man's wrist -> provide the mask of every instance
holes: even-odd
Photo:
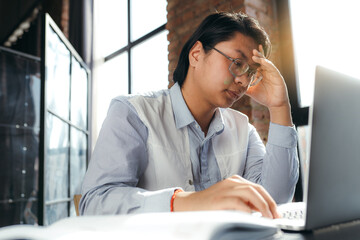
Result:
[[[191,211],[193,206],[188,203],[189,201],[189,196],[190,196],[195,192],[178,192],[175,197],[173,201],[173,210],[174,212],[185,211]]]
[[[286,105],[275,107],[269,107],[270,119],[271,122],[274,123],[285,126],[293,126],[293,124],[291,114],[291,107],[289,103],[285,104]]]
[[[181,189],[176,189],[173,194],[170,201],[170,211],[173,212],[174,212],[174,202],[177,194],[181,192],[183,192],[183,190]]]

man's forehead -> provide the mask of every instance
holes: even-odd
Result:
[[[247,60],[248,58],[243,51],[239,49],[235,49],[235,51],[241,55],[242,57],[243,58]]]
[[[254,62],[251,57],[252,57],[253,53],[251,49],[251,51],[250,55],[251,53],[250,60],[243,51],[239,49],[235,49],[236,52],[241,55],[244,60],[248,61],[249,66],[252,68],[257,68],[261,65],[259,64]]]

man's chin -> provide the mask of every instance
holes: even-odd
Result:
[[[223,103],[218,107],[222,108],[229,108],[234,105],[235,102],[239,100],[238,98],[237,100],[233,100],[229,101],[229,100]]]

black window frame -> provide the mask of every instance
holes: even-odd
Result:
[[[292,28],[290,15],[290,11],[289,0],[277,0],[276,5],[277,14],[279,29],[279,42],[280,58],[282,69],[282,74],[287,84],[292,113],[293,122],[296,127],[301,126],[308,125],[309,107],[301,107],[300,102],[300,91],[298,82],[296,74],[296,68],[294,54],[293,38],[292,33]]]
[[[281,72],[284,78],[287,85],[289,97],[291,108],[292,119],[294,124],[296,128],[300,126],[308,126],[309,111],[310,107],[301,107],[300,102],[300,88],[297,77],[296,72],[296,64],[295,60],[294,51],[292,31],[292,26],[290,12],[290,5],[289,0],[276,0],[276,8],[279,31],[279,48],[281,68]],[[303,179],[304,173],[302,173],[300,168],[299,180],[296,186],[294,198],[295,201],[303,201]]]
[[[159,33],[166,30],[166,23],[158,27],[139,38],[133,41],[131,41],[131,26],[132,28],[131,21],[131,0],[128,0],[127,3],[128,22],[127,27],[127,45],[123,47],[104,57],[104,65],[108,61],[116,57],[125,52],[129,53],[128,54],[128,60],[127,58],[128,64],[128,94],[132,94],[132,90],[131,63],[131,56],[132,56],[131,52],[132,48],[133,48],[149,39]]]

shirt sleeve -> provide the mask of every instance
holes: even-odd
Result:
[[[296,130],[292,127],[277,125],[279,124],[270,123],[268,138],[268,141],[265,148],[262,141],[255,128],[251,125],[250,126],[247,159],[244,176],[247,179],[262,185],[267,190],[277,203],[283,203],[291,201],[295,192],[295,188],[299,175],[299,165],[297,151],[297,135]]]
[[[139,212],[159,212],[170,211],[170,199],[176,188],[165,189],[157,191],[149,191],[136,187],[140,178],[146,169],[148,162],[146,142],[148,135],[147,129],[137,114],[133,106],[124,98],[116,98],[111,103],[108,113],[101,130],[86,174],[82,186],[82,197],[80,202],[79,209],[81,215],[123,214]]]

